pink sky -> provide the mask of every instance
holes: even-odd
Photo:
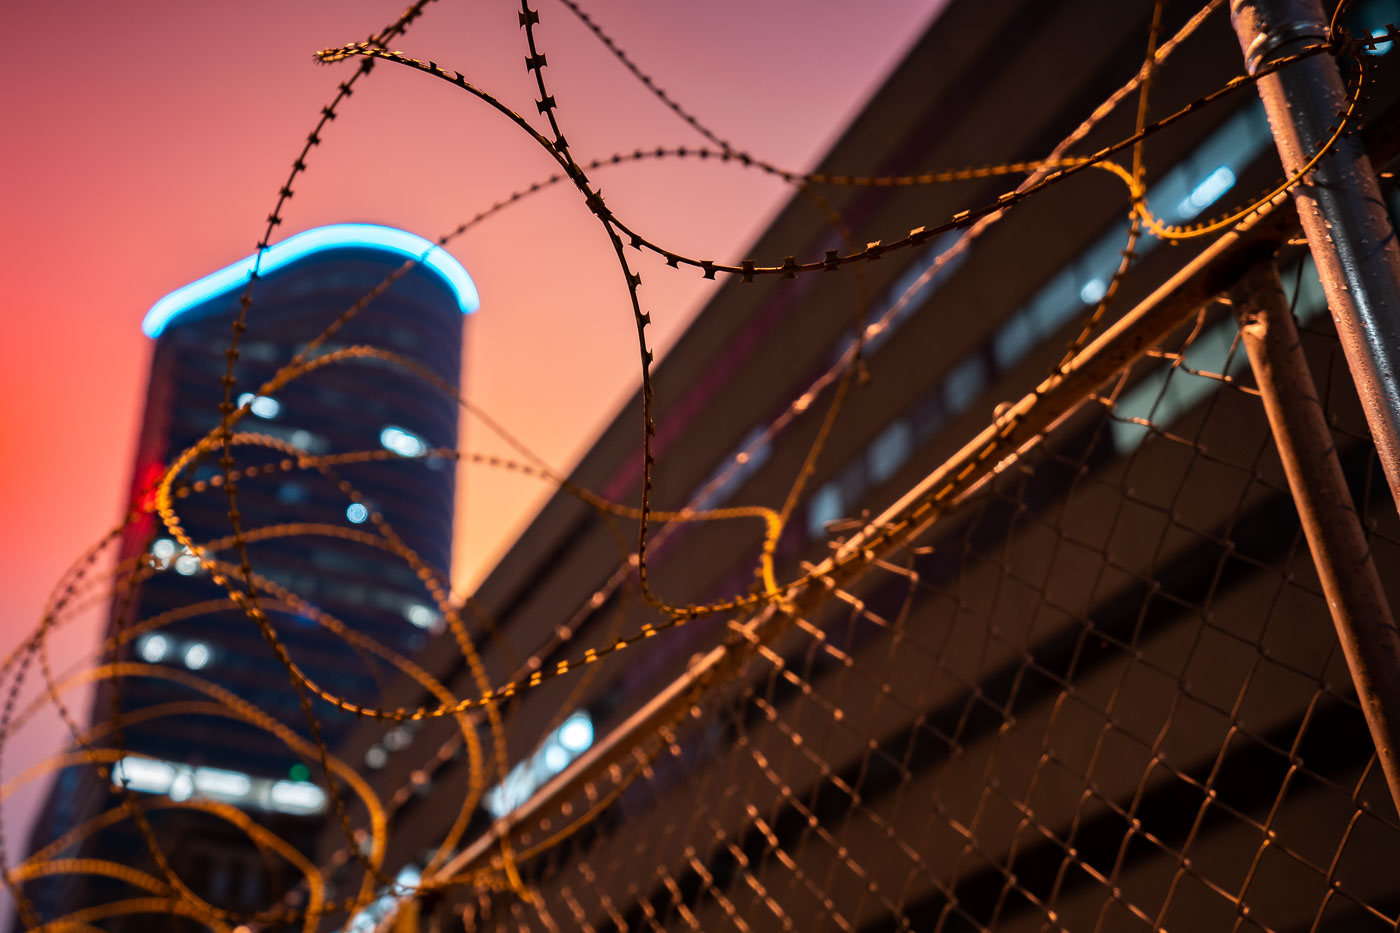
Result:
[[[0,191],[4,310],[0,315],[0,607],[6,651],[36,624],[46,595],[65,567],[117,519],[123,506],[151,347],[138,328],[146,308],[169,290],[250,253],[301,141],[351,65],[317,66],[312,51],[361,39],[397,15],[397,0],[332,0],[109,4],[53,1],[10,10],[11,44],[0,62],[5,93]],[[464,390],[552,464],[567,470],[634,391],[638,378],[635,332],[619,273],[598,225],[573,192],[561,187],[522,203],[457,241],[451,249],[476,279],[483,305],[469,326]],[[734,144],[794,169],[809,167],[830,144],[946,0],[658,3],[654,0],[598,0],[589,11],[656,81]],[[382,64],[357,90],[314,153],[285,214],[282,236],[331,221],[362,220],[396,225],[431,238],[554,170],[550,159],[475,99],[423,75]],[[611,168],[593,175],[613,210],[650,238],[680,252],[737,260],[789,194],[779,181],[728,165],[669,162]],[[538,34],[562,128],[579,160],[642,147],[699,143],[701,138],[645,92],[561,4],[536,0],[542,19]],[[395,47],[460,71],[523,113],[533,114],[535,96],[515,4],[440,0]],[[460,593],[481,577],[550,493],[530,480],[477,470],[468,475],[459,502],[454,583]],[[693,273],[642,262],[655,346],[663,353],[715,287]],[[56,718],[21,732],[5,751],[4,777],[67,743]],[[5,804],[8,851],[18,853],[37,795],[26,791]],[[74,661],[96,646],[97,619],[76,623],[55,647],[56,659]],[[468,427],[467,445],[494,450],[483,430]]]

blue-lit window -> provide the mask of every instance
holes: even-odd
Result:
[[[1025,312],[1018,312],[1011,317],[996,334],[993,340],[993,353],[997,367],[1006,370],[1031,350],[1039,338],[1039,334],[1030,317]]]
[[[1054,332],[1071,318],[1082,311],[1084,302],[1081,297],[1084,282],[1075,268],[1071,267],[1063,270],[1038,292],[1028,305],[1028,314],[1037,333],[1043,336]]]
[[[842,517],[843,507],[842,495],[838,483],[829,482],[818,490],[811,498],[808,508],[807,528],[810,538],[825,538],[827,523],[836,521]]]
[[[949,412],[955,414],[960,413],[970,408],[985,386],[987,378],[986,365],[980,354],[966,358],[952,368],[945,378],[943,386],[945,405]]]
[[[867,465],[872,483],[880,483],[891,477],[908,459],[913,450],[913,433],[907,420],[899,417],[876,436],[867,449]]]
[[[285,504],[296,504],[304,502],[308,499],[308,490],[304,484],[294,481],[286,481],[278,486],[276,497],[279,502]]]
[[[272,419],[277,417],[281,409],[280,403],[274,397],[256,395],[252,393],[242,393],[237,400],[237,405],[241,408],[247,404],[252,414],[260,418]]]
[[[1207,397],[1220,386],[1216,380],[1186,372],[1177,368],[1159,367],[1122,395],[1114,407],[1115,418],[1110,423],[1110,433],[1116,448],[1121,454],[1130,452],[1142,443],[1150,432],[1147,425],[1131,419],[1139,419],[1158,425],[1166,425]],[[1234,318],[1226,317],[1197,337],[1186,350],[1183,364],[1194,370],[1220,374],[1238,372],[1247,362],[1242,350],[1230,356],[1237,329]]]
[[[752,428],[731,454],[723,459],[717,468],[699,488],[703,490],[717,483],[710,491],[697,499],[692,507],[700,511],[711,509],[722,504],[767,461],[772,447],[763,437],[768,425],[760,425]]]
[[[386,426],[381,430],[379,438],[381,444],[384,448],[402,456],[410,458],[421,456],[429,447],[421,437],[398,426]]]
[[[572,714],[553,732],[548,735],[533,754],[513,767],[501,783],[486,791],[482,797],[483,805],[496,819],[503,817],[524,803],[543,785],[591,747],[594,739],[594,731],[591,716],[585,711],[580,710]]]
[[[1235,185],[1236,175],[1230,167],[1221,164],[1205,176],[1177,206],[1177,213],[1183,220],[1193,218],[1218,200]]]

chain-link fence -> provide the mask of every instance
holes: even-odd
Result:
[[[467,928],[623,930],[1365,930],[1394,929],[1400,909],[1400,831],[1231,309],[1218,301],[1204,308],[895,557],[757,650],[743,677],[694,706],[520,836],[516,855],[536,897],[480,895],[464,904]],[[1400,572],[1400,529],[1312,269],[1289,274],[1303,339],[1343,469],[1383,579]],[[602,812],[537,860],[520,857],[592,808]]]

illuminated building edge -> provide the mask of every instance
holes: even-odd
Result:
[[[256,253],[203,277],[164,296],[151,307],[142,321],[143,334],[152,338],[159,337],[170,323],[183,313],[246,284],[255,269],[263,276],[307,256],[335,249],[370,249],[397,254],[417,261],[443,279],[455,296],[463,314],[471,314],[479,308],[480,300],[473,280],[458,260],[440,246],[418,235],[388,226],[358,223],[340,223],[314,228],[295,235],[272,246],[260,254]]]

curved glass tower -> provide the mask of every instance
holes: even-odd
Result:
[[[272,393],[259,395],[258,388],[349,308],[373,295],[311,358],[354,345],[385,349],[418,364],[455,392],[459,383],[464,315],[477,309],[478,295],[466,270],[441,247],[403,230],[367,224],[340,224],[304,231],[263,251],[235,374],[234,400],[251,408],[235,430],[272,439],[277,446],[239,445],[233,450],[239,471],[238,504],[253,570],[314,608],[259,595],[288,652],[315,683],[352,702],[375,706],[398,672],[349,645],[318,623],[316,609],[408,657],[442,624],[435,603],[415,569],[393,554],[356,539],[355,531],[377,535],[376,512],[446,585],[451,554],[455,461],[430,452],[457,446],[457,399],[401,368],[373,359],[328,364]],[[328,807],[317,780],[319,767],[264,730],[221,716],[177,715],[132,722],[123,729],[124,757],[113,774],[139,794],[231,802],[307,850]],[[142,325],[155,344],[132,487],[132,507],[178,457],[217,426],[232,323],[255,263],[251,256],[172,292],[153,306]],[[212,606],[138,636],[124,650],[125,660],[199,674],[308,738],[311,733],[287,674],[252,621],[235,608]],[[265,907],[280,880],[241,833],[207,814],[176,808],[151,811],[165,849],[190,886],[214,903],[237,911]],[[120,558],[143,560],[153,571],[112,608],[112,630],[226,596],[150,513],[126,531]],[[121,798],[87,766],[61,772],[33,834],[32,849],[46,844]],[[217,449],[180,477],[190,491],[174,501],[181,524],[196,543],[216,542],[231,532]],[[208,699],[166,678],[133,676],[97,691],[92,721],[104,721],[116,705],[127,714],[176,701]],[[36,905],[50,920],[77,907],[132,895],[110,880],[66,876],[33,886]],[[79,854],[140,865],[150,861],[133,827],[125,822],[92,837]],[[389,459],[338,465],[330,477],[295,462],[295,452],[319,455],[377,450]],[[333,749],[352,719],[324,702],[313,701],[323,740]],[[265,532],[289,524],[312,525],[312,533],[286,537]],[[237,565],[235,551],[226,548],[210,555]],[[358,503],[339,484],[343,479],[361,494]]]

